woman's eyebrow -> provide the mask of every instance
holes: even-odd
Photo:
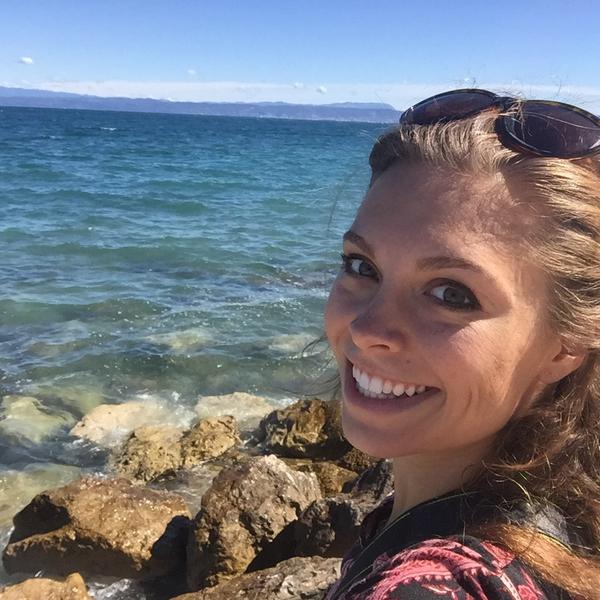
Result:
[[[371,247],[365,239],[361,236],[352,230],[347,230],[343,235],[343,241],[348,241],[353,243],[358,246],[362,247],[366,252],[372,255],[374,254]]]
[[[481,275],[489,277],[489,274],[479,266],[464,258],[455,256],[433,256],[417,260],[417,265],[420,269],[427,270],[444,269],[442,268],[455,269],[463,269],[472,271]]]
[[[433,270],[446,268],[449,269],[462,269],[469,270],[489,278],[489,274],[476,264],[464,258],[456,256],[433,256],[420,259],[416,262],[419,269],[426,270]],[[364,238],[352,230],[349,230],[343,234],[343,241],[348,241],[362,248],[372,256],[374,253],[371,247]]]

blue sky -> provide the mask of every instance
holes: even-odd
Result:
[[[1,0],[0,5],[0,84],[87,93],[194,100],[276,101],[325,103],[343,101],[388,102],[399,108],[437,91],[471,85],[521,92],[529,96],[560,98],[600,112],[600,1],[525,0],[504,2],[429,0],[425,2],[396,0],[82,0]]]

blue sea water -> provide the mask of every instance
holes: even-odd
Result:
[[[318,367],[322,356],[301,356],[304,344],[322,334],[324,302],[338,266],[341,234],[348,226],[368,183],[368,154],[375,138],[387,126],[369,124],[40,109],[0,108],[0,395],[34,395],[48,411],[68,411],[76,420],[99,401],[118,403],[143,394],[159,397],[177,407],[193,407],[199,396],[245,391],[276,401],[288,399]],[[93,454],[75,450],[67,430],[42,444],[0,439],[0,470],[26,470],[29,464],[48,461],[103,470]]]

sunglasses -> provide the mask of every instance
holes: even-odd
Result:
[[[505,96],[500,96],[486,90],[474,89],[461,89],[438,94],[422,101],[407,109],[400,117],[400,124],[426,125],[457,120],[494,108],[499,108],[502,112],[495,121],[495,130],[500,140],[506,147],[522,153],[560,158],[579,158],[600,152],[600,118],[591,113],[572,105],[553,101],[539,100],[526,100]]]

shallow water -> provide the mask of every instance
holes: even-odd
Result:
[[[319,372],[326,357],[321,353],[302,353],[305,344],[322,333],[322,313],[328,289],[337,269],[341,233],[347,228],[368,182],[368,151],[383,125],[37,109],[1,108],[0,113],[0,282],[0,394],[33,397],[37,431],[26,430],[31,419],[22,419],[21,428],[9,427],[5,405],[0,412],[0,534],[6,540],[9,516],[23,506],[35,493],[84,473],[105,474],[109,449],[69,436],[70,424],[100,404],[143,399],[169,407],[177,424],[189,423],[199,396],[218,396],[238,391],[254,393],[277,407],[295,398]],[[179,489],[192,506],[212,475],[199,473],[190,485]],[[126,581],[96,591],[96,598],[125,598]],[[59,414],[65,418],[45,436],[38,433]]]

